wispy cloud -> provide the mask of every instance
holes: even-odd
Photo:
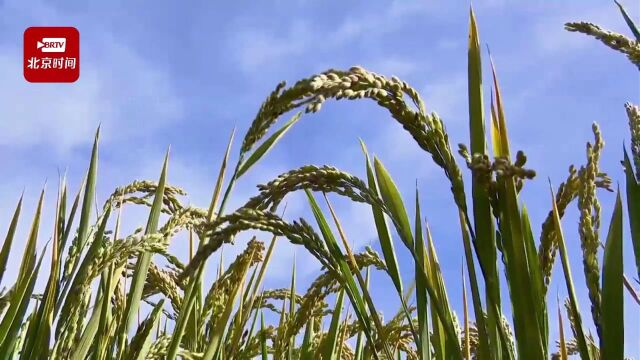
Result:
[[[350,15],[343,17],[334,24],[322,24],[327,28],[321,28],[310,18],[297,19],[282,32],[275,32],[271,29],[261,28],[239,28],[231,43],[236,57],[242,70],[246,72],[259,71],[264,64],[275,65],[280,60],[288,56],[294,56],[304,54],[313,58],[313,54],[341,47],[363,38],[370,39],[399,30],[405,25],[405,18],[412,17],[433,8],[420,1],[394,1],[391,6],[383,11],[373,11],[369,9],[362,9],[357,11],[357,16]]]

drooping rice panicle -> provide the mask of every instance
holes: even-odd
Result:
[[[605,357],[621,358],[624,345],[623,286],[631,288],[622,271],[622,204],[618,196],[601,268],[599,261],[601,206],[596,195],[597,188],[611,191],[612,181],[599,165],[604,143],[598,127],[594,123],[595,142],[587,144],[587,164],[573,168],[552,199],[552,209],[541,227],[537,252],[528,214],[522,199],[525,181],[534,180],[535,171],[525,167],[527,158],[523,152],[511,153],[503,101],[494,72],[489,128],[485,129],[482,69],[478,28],[471,9],[468,54],[469,146],[458,145],[472,180],[471,194],[465,194],[462,171],[454,159],[444,123],[436,113],[428,113],[419,93],[406,82],[355,66],[347,70],[330,70],[300,80],[289,87],[281,82],[261,105],[240,146],[239,160],[229,180],[224,180],[233,142],[229,141],[208,207],[201,208],[184,201],[185,191],[167,183],[166,160],[159,182],[138,180],[114,190],[101,209],[97,207],[98,131],[95,138],[88,171],[69,209],[66,179],[60,183],[53,219],[51,266],[45,266],[49,279],[42,290],[37,282],[45,252],[37,254],[44,213],[42,192],[25,243],[25,249],[15,283],[7,283],[5,267],[11,261],[22,201],[21,197],[0,251],[0,359],[167,359],[220,360],[252,358],[298,360],[322,356],[329,360],[401,359],[428,360],[565,358],[573,354],[589,360]],[[457,321],[458,303],[449,301],[447,277],[448,252],[440,265],[430,230],[424,233],[422,210],[416,191],[415,214],[410,214],[401,190],[378,157],[367,166],[367,181],[331,166],[310,165],[287,171],[258,188],[258,193],[233,212],[226,213],[236,181],[265,156],[303,115],[318,112],[327,101],[370,99],[397,121],[446,174],[461,227],[467,270],[474,313],[467,312],[467,288],[463,289],[464,327]],[[308,275],[294,266],[289,287],[263,289],[267,266],[279,237],[310,253],[322,266],[319,275],[302,294],[296,282]],[[560,220],[576,198],[580,212],[579,231],[583,266],[597,334],[594,338],[582,322]],[[357,252],[326,194],[337,193],[346,201],[371,205],[382,257],[369,246]],[[625,152],[625,170],[629,213],[636,260],[640,259],[640,223],[636,221],[640,174],[640,108],[627,102],[626,107],[631,133],[631,157]],[[560,353],[550,351],[556,339],[550,336],[546,297],[557,252],[561,253],[564,280],[569,298],[566,307],[574,339],[561,338]],[[568,23],[566,29],[592,35],[610,47],[622,52],[640,68],[640,43],[589,23]],[[379,292],[370,288],[370,273],[389,274],[402,305],[386,322],[378,302]],[[273,213],[289,194],[301,190],[306,192],[316,225],[302,218],[293,222]],[[128,206],[150,211],[147,224],[122,235],[120,214],[111,228],[110,212]],[[268,252],[254,236],[233,262],[223,261],[223,256],[244,231],[265,231],[274,235]],[[330,226],[311,192],[323,192],[335,226]],[[218,276],[209,282],[207,259],[219,249]],[[640,34],[631,16],[616,2],[634,36]],[[297,111],[290,120],[267,136],[282,115]],[[407,247],[410,255],[395,252],[396,240]],[[175,246],[189,249],[189,256],[171,252]],[[499,271],[498,251],[505,271]],[[398,233],[391,234],[388,219]],[[502,281],[508,284],[508,290],[500,290]],[[413,284],[403,292],[406,279]],[[73,222],[78,211],[79,225]]]
[[[609,31],[603,29],[597,25],[587,22],[573,22],[565,24],[565,29],[569,31],[583,33],[594,37],[610,48],[623,53],[627,55],[628,59],[640,69],[640,42],[628,38],[624,35]]]
[[[580,188],[578,198],[578,206],[580,213],[579,231],[583,256],[583,264],[587,287],[591,304],[591,310],[595,325],[599,335],[601,335],[601,299],[600,276],[600,267],[598,263],[598,251],[600,242],[599,238],[600,218],[600,205],[596,193],[596,177],[599,172],[599,161],[601,152],[604,145],[598,126],[595,122],[593,128],[595,139],[594,144],[587,143],[587,165],[580,172]]]
[[[629,121],[629,126],[631,134],[631,150],[634,164],[636,171],[636,178],[640,180],[640,108],[639,106],[626,102],[625,107]]]

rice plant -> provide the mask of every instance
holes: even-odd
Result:
[[[75,194],[62,179],[54,197],[56,213],[51,239],[44,249],[37,249],[45,192],[41,194],[30,228],[15,282],[4,286],[0,301],[0,359],[356,359],[565,359],[574,354],[583,359],[624,359],[624,310],[637,316],[639,308],[623,309],[625,293],[639,302],[632,278],[640,276],[640,107],[625,103],[631,133],[630,152],[623,151],[624,191],[613,189],[612,180],[598,165],[605,144],[598,124],[592,124],[594,139],[586,144],[586,158],[578,165],[570,165],[566,179],[556,187],[550,184],[548,216],[536,233],[520,196],[529,181],[539,181],[524,152],[512,148],[496,70],[492,65],[490,103],[485,112],[480,41],[473,11],[469,18],[468,66],[469,140],[453,149],[443,119],[427,110],[418,92],[402,79],[377,74],[358,66],[343,70],[332,69],[288,85],[280,83],[264,101],[242,141],[235,165],[229,163],[235,135],[231,135],[208,206],[201,208],[183,204],[184,191],[168,182],[170,158],[167,153],[157,181],[138,180],[116,189],[103,204],[95,204],[100,130],[96,134],[86,177]],[[364,180],[332,166],[304,166],[284,173],[257,188],[257,193],[236,210],[227,209],[236,182],[255,166],[298,121],[337,101],[371,100],[397,122],[443,172],[455,202],[465,263],[461,283],[444,283],[434,238],[421,210],[419,189],[412,198],[403,198],[386,166],[362,144]],[[315,256],[323,268],[304,294],[297,289],[295,266],[288,287],[264,290],[263,283],[278,241],[288,241]],[[339,196],[370,207],[381,251],[380,255],[370,247],[354,252],[330,199]],[[635,38],[631,39],[588,23],[566,23],[567,30],[589,34],[625,56],[640,69],[640,32],[622,6],[618,5]],[[253,238],[229,266],[221,266],[213,283],[204,281],[207,261],[240,233],[251,230],[271,234],[267,239]],[[393,317],[384,319],[368,286],[371,271],[388,275],[401,307]],[[17,244],[16,231],[25,216],[19,199],[0,251],[0,283]],[[562,226],[566,210],[574,204],[578,207],[581,254],[568,253]],[[281,214],[286,195],[303,190],[314,218],[289,221]],[[122,209],[129,206],[148,207],[147,224],[130,234],[121,234]],[[550,310],[549,283],[557,254],[569,297]],[[590,303],[578,303],[572,270],[568,258],[581,255]],[[178,234],[189,235],[190,258],[179,259],[167,250]],[[632,241],[638,274],[623,275],[623,241]],[[463,285],[463,314],[456,314],[446,288]],[[602,190],[616,193],[615,208],[602,211],[597,194]],[[401,273],[396,252],[406,251],[413,262],[411,274]],[[550,338],[549,316],[558,316],[560,338]],[[287,122],[267,136],[281,116],[295,113]],[[35,289],[37,277],[48,277],[44,289]],[[624,240],[625,219],[630,223],[631,239]],[[583,311],[590,311],[593,324],[584,323]],[[50,269],[42,268],[44,256],[50,257]],[[471,184],[464,184],[464,171],[471,173]],[[562,327],[565,318],[571,331]]]

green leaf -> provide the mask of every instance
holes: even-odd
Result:
[[[415,252],[417,256],[415,263],[416,299],[418,330],[419,338],[417,342],[417,352],[420,360],[431,360],[431,345],[429,329],[429,315],[428,311],[429,307],[428,300],[427,285],[424,278],[420,274],[426,270],[426,253],[422,231],[422,217],[419,202],[419,194],[416,186],[416,202],[415,231]]]
[[[466,265],[470,281],[470,285],[472,297],[472,301],[475,315],[479,346],[477,350],[480,358],[489,359],[489,351],[491,351],[489,344],[490,342],[496,344],[496,349],[500,349],[497,344],[500,344],[497,324],[490,340],[487,331],[487,327],[480,297],[479,287],[473,257],[469,232],[464,219],[464,215],[459,210],[459,221],[462,232],[463,245],[465,254]],[[500,315],[493,309],[499,309],[499,305],[492,302],[491,306],[489,306],[488,313],[494,314],[497,318]],[[502,350],[498,351],[494,351],[494,355],[499,358],[502,356]]]
[[[51,327],[54,320],[54,313],[59,281],[59,270],[61,263],[59,252],[59,237],[63,228],[60,219],[64,217],[63,210],[63,193],[64,189],[60,188],[58,194],[58,203],[56,207],[50,274],[40,306],[35,309],[34,313],[35,317],[30,320],[25,337],[25,341],[22,347],[20,355],[20,359],[36,359],[41,358],[43,353],[48,351],[48,345],[50,341]]]
[[[603,267],[602,272],[602,321],[601,356],[604,359],[620,359],[624,358],[624,318],[623,279],[623,224],[622,203],[619,190],[618,192],[605,246]]]
[[[262,360],[268,360],[268,352],[266,335],[265,330],[264,314],[263,314],[261,310],[261,335],[260,339],[261,345],[261,354]]]
[[[342,312],[343,306],[344,292],[342,289],[338,294],[335,306],[334,305],[330,326],[327,334],[323,342],[324,343],[323,350],[322,355],[323,353],[322,359],[332,360],[336,360],[336,346],[338,346],[339,331],[340,319]]]
[[[100,302],[100,311],[98,327],[98,334],[110,334],[110,336],[101,336],[95,345],[96,351],[95,359],[100,360],[105,359],[108,352],[108,348],[112,343],[114,336],[109,331],[109,326],[113,323],[112,314],[112,307],[111,300],[117,285],[121,278],[124,267],[124,265],[117,269],[110,268],[107,272],[108,276],[104,288],[104,296],[101,297]]]
[[[110,214],[111,208],[109,205],[106,210],[95,237],[82,261],[81,265],[70,284],[70,292],[74,293],[82,291],[82,286],[88,282],[88,271],[102,247],[104,243],[103,237]],[[66,297],[60,313],[60,319],[57,326],[57,331],[58,335],[66,326],[75,326],[75,324],[70,324],[66,321],[72,317],[70,315],[75,307],[79,305],[74,300],[78,299],[75,297]],[[89,338],[92,339],[91,335]]]
[[[86,185],[84,191],[79,227],[78,228],[78,238],[80,242],[80,251],[82,251],[87,240],[91,217],[91,213],[93,206],[93,201],[95,197],[96,182],[97,178],[98,154],[98,145],[100,130],[100,128],[98,128],[95,135],[89,168],[87,175]]]
[[[43,188],[40,195],[35,215],[33,220],[31,226],[25,247],[18,275],[19,280],[30,277],[32,272],[36,257],[35,252],[40,224],[45,192]]]
[[[104,289],[97,301],[90,318],[84,330],[71,359],[78,360],[86,359],[88,354],[92,347],[98,349],[107,340],[105,336],[96,336],[96,334],[108,334],[106,325],[109,313],[107,312],[111,303],[111,300],[116,287],[118,277],[120,276],[124,267],[121,267],[110,276],[105,284]],[[97,355],[95,359],[101,359]],[[98,350],[100,353],[102,350]]]
[[[527,230],[523,228],[522,215],[515,182],[513,177],[499,177],[497,183],[499,228],[502,244],[503,256],[512,309],[518,357],[524,359],[536,359],[548,357],[548,350],[546,316],[543,303],[544,299],[535,297],[536,285],[535,275],[530,273],[528,256],[529,248],[528,242],[533,240],[527,234]],[[496,110],[501,148],[496,154],[510,160],[510,151],[505,116],[495,68],[491,61],[496,99]]]
[[[182,306],[179,313],[169,347],[167,351],[167,360],[172,360],[176,358],[187,324],[197,296],[197,284],[201,278],[204,270],[202,265],[196,272],[193,277],[189,278],[189,281],[187,289],[184,294]]]
[[[276,145],[276,144],[286,133],[301,117],[303,113],[302,112],[298,112],[278,130],[274,133],[257,148],[251,154],[248,159],[241,164],[239,168],[237,173],[236,178],[240,178],[244,174],[272,148]]]
[[[391,277],[397,292],[399,298],[401,302],[401,306],[416,342],[421,342],[416,330],[407,304],[403,296],[403,284],[397,261],[394,247],[390,232],[389,232],[384,214],[378,205],[371,205],[381,248],[387,269],[387,274]],[[365,156],[368,182],[368,186],[377,196],[379,193],[375,176],[371,167],[367,150],[363,141],[361,139],[361,146]]]
[[[78,246],[77,253],[82,253],[86,244],[91,220],[91,213],[93,209],[93,202],[95,198],[95,193],[97,176],[98,156],[98,150],[100,127],[98,127],[95,135],[90,162],[88,171],[83,185],[83,199],[79,223],[77,231]],[[71,265],[71,270],[68,277],[64,279],[65,283],[59,295],[54,314],[57,315],[59,308],[67,294],[71,283],[69,279],[73,278],[79,264],[79,257],[76,257]],[[70,219],[67,224],[67,229],[60,243],[61,249],[63,249],[70,233],[71,229],[72,220],[75,215],[80,193],[78,195],[72,209]]]
[[[323,214],[311,192],[307,189],[304,189],[313,213],[322,235],[333,261],[331,265],[335,268],[338,279],[343,287],[346,291],[353,306],[356,316],[361,324],[369,342],[374,343],[372,324],[365,306],[365,300],[374,325],[379,332],[382,327],[382,325],[370,295],[365,286],[361,287],[363,291],[362,296],[359,292],[354,277],[346,260]],[[388,347],[384,344],[385,353],[389,351]],[[374,352],[373,356],[377,359],[378,355]]]
[[[624,165],[626,177],[626,188],[627,206],[629,215],[631,234],[631,238],[633,246],[638,277],[640,279],[640,185],[637,181],[634,174],[632,165],[626,150],[624,149]]]
[[[23,201],[23,195],[21,195],[15,210],[4,242],[1,250],[0,251],[0,285],[2,280],[6,267],[7,262],[15,234],[21,210]]]
[[[632,32],[636,40],[640,42],[640,31],[637,26],[634,22],[630,17],[622,5],[616,0],[614,0],[615,4],[618,6],[625,21]]]
[[[389,210],[396,225],[399,236],[408,248],[413,248],[413,236],[406,209],[402,200],[401,194],[390,175],[382,163],[376,158],[374,158],[374,166],[379,187],[382,198],[386,206]]]
[[[201,281],[204,271],[205,263],[203,262],[189,280],[183,299],[183,303],[176,322],[167,353],[167,360],[172,360],[176,358],[179,348],[188,325],[194,317],[193,311],[196,303],[201,299],[200,295],[201,291],[200,287]],[[217,215],[214,211],[220,196],[231,148],[233,142],[235,131],[234,129],[227,144],[227,148],[220,167],[208,213],[208,220],[212,221],[223,213],[228,198],[233,188],[237,178],[236,174],[240,164],[237,164],[235,172],[230,181],[224,194]],[[204,239],[202,244],[208,239]]]
[[[558,360],[568,360],[568,355],[566,345],[564,332],[563,319],[559,301],[558,302],[558,307],[557,311],[559,328],[559,345],[560,359]]]
[[[71,210],[69,216],[65,221],[65,227],[59,245],[59,253],[62,253],[62,251],[66,246],[66,244],[71,233],[73,222],[79,206],[80,197],[86,184],[86,179],[84,179],[78,190],[74,199]],[[64,216],[64,212],[60,213]]]
[[[391,234],[389,230],[383,213],[379,206],[371,205],[376,228],[387,271],[399,293],[403,293],[402,286],[402,281]],[[365,157],[366,169],[367,173],[368,187],[377,194],[379,195],[378,188],[375,177],[364,142],[360,141]]]
[[[468,88],[469,110],[470,141],[471,151],[473,154],[477,153],[484,154],[486,151],[486,144],[483,101],[482,70],[481,53],[479,37],[475,15],[471,7],[469,17],[469,31],[468,54]]]
[[[139,256],[133,274],[133,278],[129,290],[124,311],[124,315],[119,332],[123,339],[126,340],[128,332],[131,326],[136,320],[137,315],[141,300],[146,277],[151,262],[152,254],[145,252]],[[153,203],[148,218],[145,234],[149,235],[157,232],[159,220],[162,208],[168,168],[169,152],[167,150],[164,160],[159,181],[156,190]],[[122,341],[119,348],[121,352],[124,349]]]
[[[495,106],[492,107],[493,116],[495,121],[493,130],[499,138],[493,142],[500,145],[500,148],[494,150],[496,156],[510,158],[510,150],[509,139],[506,124],[504,109],[502,101],[502,97],[498,81],[496,70],[491,56],[489,56],[492,71],[493,83],[495,91]],[[493,98],[492,100],[492,104],[493,106]]]
[[[12,354],[12,350],[17,340],[17,336],[24,319],[33,291],[45,251],[43,251],[37,263],[30,273],[25,275],[16,285],[14,294],[9,308],[5,313],[0,324],[0,359],[7,360],[11,358]]]
[[[148,352],[149,352],[152,338],[152,330],[156,327],[159,320],[162,308],[164,304],[164,299],[161,299],[154,307],[147,319],[142,323],[132,341],[125,358],[127,360],[142,360],[146,359]]]
[[[561,222],[553,190],[550,183],[552,208],[554,224],[555,225],[559,249],[561,257],[564,276],[568,294],[569,294],[569,301],[571,312],[571,316],[574,320],[575,326],[575,336],[580,356],[582,360],[590,360],[592,358],[582,326],[582,321],[571,272],[568,252],[565,244]]]
[[[294,258],[292,273],[290,291],[289,306],[289,319],[293,319],[295,315],[296,303],[296,266],[295,255]],[[295,343],[295,335],[292,335],[289,341],[289,350],[287,356],[288,360],[292,360],[294,355],[293,354]]]
[[[498,333],[498,327],[502,317],[493,310],[500,307],[500,297],[499,280],[497,266],[497,254],[495,232],[489,196],[485,185],[480,183],[476,177],[472,177],[472,188],[474,225],[475,238],[473,243],[484,276],[486,297],[487,301],[494,299],[498,300],[495,306],[488,306],[487,317],[489,327],[490,339],[488,336],[484,321],[479,295],[474,294],[474,287],[477,287],[477,280],[475,275],[473,255],[465,240],[465,254],[469,275],[475,314],[480,327],[478,351],[484,357],[488,358],[489,342],[493,345],[495,356],[500,360],[503,352]],[[487,154],[486,142],[482,77],[482,64],[479,34],[474,11],[470,7],[469,20],[468,65],[468,86],[470,141],[470,150],[472,154]],[[465,214],[461,213],[462,219],[461,228],[469,239],[469,230],[465,224]],[[492,129],[496,130],[498,127],[492,125]],[[494,139],[500,139],[498,134]],[[498,145],[493,148],[502,146]]]
[[[540,301],[534,301],[534,305],[537,307],[538,321],[542,331],[543,343],[548,344],[548,320],[544,289],[544,280],[536,250],[534,237],[531,228],[528,212],[526,207],[523,204],[521,214],[522,228],[523,230],[527,263],[532,285],[531,290],[533,294],[532,299],[540,299]]]
[[[313,327],[314,325],[314,318],[312,315],[308,320],[306,325],[305,330],[303,341],[300,351],[300,359],[311,359],[313,355],[312,346],[312,341],[315,336]]]

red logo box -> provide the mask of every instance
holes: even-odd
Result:
[[[23,71],[24,77],[27,81],[36,83],[43,82],[74,82],[79,78],[80,68],[79,33],[77,29],[73,27],[28,27],[24,33],[24,48]]]

